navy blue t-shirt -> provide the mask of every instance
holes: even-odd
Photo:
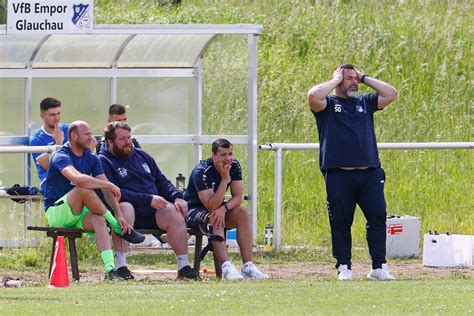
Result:
[[[98,157],[89,150],[84,151],[83,155],[79,157],[73,153],[68,142],[60,148],[57,152],[53,154],[49,167],[45,182],[44,203],[45,209],[46,209],[63,196],[75,187],[61,172],[65,168],[71,165],[81,173],[95,177],[104,173],[101,163]]]
[[[185,192],[184,198],[188,203],[189,209],[200,207],[204,207],[198,196],[199,191],[210,189],[215,192],[220,184],[221,178],[217,170],[214,166],[212,157],[205,160],[201,160],[193,170],[190,176],[188,186]],[[237,160],[233,160],[229,173],[230,173],[231,181],[242,181],[242,173],[240,165]],[[227,187],[227,189],[230,185],[230,182]]]
[[[343,167],[379,167],[380,163],[376,141],[373,116],[374,112],[378,110],[378,94],[372,93],[359,95],[356,99],[346,99],[331,95],[326,97],[327,106],[324,110],[317,113],[312,111],[315,117],[319,135],[320,149],[320,166],[321,170]]]

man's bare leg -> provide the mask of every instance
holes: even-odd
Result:
[[[85,206],[91,213],[104,216],[106,220],[110,225],[115,232],[119,234],[121,233],[121,229],[120,225],[110,212],[105,206],[97,195],[93,189],[88,189],[76,187],[67,193],[67,201],[69,206],[74,214],[77,215],[81,214],[84,207]]]
[[[132,227],[133,227],[135,219],[135,212],[133,207],[130,203],[126,202],[121,202],[120,205],[122,212],[123,215],[128,224]],[[124,253],[128,253],[129,249],[129,242],[128,242],[124,240],[118,235],[114,233],[112,235],[113,247],[115,251],[119,251]]]
[[[213,251],[220,265],[221,265],[228,260],[227,247],[225,241],[226,240],[220,241],[216,240],[212,240],[211,243],[212,243]],[[224,238],[224,228],[216,229],[213,226],[213,234],[216,235],[220,236]]]
[[[176,254],[177,255],[182,255],[187,254],[187,231],[183,216],[176,209],[174,205],[168,202],[166,208],[156,210],[155,215],[156,221],[159,228],[166,230],[167,234],[167,240]]]
[[[226,213],[226,226],[230,228],[237,227],[237,242],[239,246],[242,259],[243,263],[250,261],[252,261],[253,255],[253,245],[252,236],[250,228],[249,218],[247,212],[245,208],[239,206]]]
[[[111,249],[111,245],[110,238],[104,217],[100,215],[87,212],[88,213],[84,216],[82,224],[85,230],[95,232],[96,238],[96,244],[102,258],[106,272],[110,272],[110,271],[115,269],[114,257]]]

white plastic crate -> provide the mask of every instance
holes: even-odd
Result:
[[[443,234],[435,235],[437,234],[424,234],[423,263],[424,266],[439,267],[465,267],[469,268],[472,267],[472,260],[474,240],[474,236],[469,235]]]
[[[402,216],[391,216],[387,217],[387,228],[386,251],[386,256],[390,258],[397,257],[405,257],[418,256],[420,249],[419,245],[420,235],[420,219],[416,217],[404,215]]]

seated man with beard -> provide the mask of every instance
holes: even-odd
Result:
[[[167,240],[176,254],[178,265],[178,279],[189,279],[198,280],[200,275],[189,266],[189,260],[187,252],[187,231],[184,218],[188,210],[188,206],[181,193],[163,174],[152,157],[142,150],[132,146],[131,128],[124,122],[110,122],[104,130],[105,143],[101,148],[99,154],[106,175],[109,180],[120,188],[121,192],[120,206],[128,223],[138,229],[161,229],[167,231]],[[128,243],[124,242],[119,246],[115,245],[115,251],[118,268],[126,269],[126,254],[128,250]]]

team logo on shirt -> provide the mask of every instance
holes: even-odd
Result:
[[[121,167],[117,169],[117,171],[122,178],[123,178],[127,177],[128,173],[126,169]]]
[[[147,163],[143,163],[142,166],[147,173],[151,173],[151,171]]]
[[[361,105],[356,105],[356,110],[361,113],[363,112],[363,109]]]
[[[342,112],[342,106],[339,104],[335,104],[334,111],[335,112]]]

